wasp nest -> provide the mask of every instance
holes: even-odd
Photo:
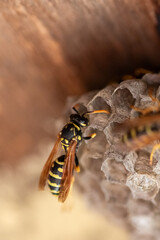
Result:
[[[83,145],[83,150],[80,154],[81,173],[76,175],[76,184],[79,189],[84,195],[88,201],[94,208],[99,209],[103,214],[112,218],[132,232],[133,239],[159,239],[160,227],[160,164],[158,161],[160,154],[156,150],[156,160],[151,167],[149,163],[149,157],[153,144],[145,147],[136,151],[131,151],[127,146],[121,148],[121,134],[115,130],[118,125],[128,119],[138,117],[139,113],[132,109],[131,105],[138,107],[143,109],[155,104],[148,94],[148,89],[154,85],[155,92],[154,93],[156,98],[159,98],[160,92],[160,74],[155,74],[147,73],[140,79],[125,80],[119,84],[110,85],[98,92],[90,93],[77,100],[87,107],[88,110],[105,109],[110,111],[110,115],[102,114],[95,114],[90,117],[90,124],[83,135],[87,135],[92,132],[96,132],[97,136]]]

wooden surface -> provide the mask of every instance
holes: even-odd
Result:
[[[0,101],[0,126],[1,130],[0,145],[0,161],[13,163],[26,154],[33,152],[41,141],[46,137],[54,137],[58,131],[56,129],[49,133],[45,128],[46,122],[56,116],[60,116],[65,104],[67,96],[74,95],[78,95],[88,90],[101,88],[114,79],[119,79],[121,75],[128,73],[138,67],[146,67],[152,69],[159,69],[160,65],[160,37],[158,21],[160,18],[159,1],[153,0],[123,0],[119,1],[107,0],[102,1],[68,0],[38,0],[34,1],[30,0],[0,0]]]

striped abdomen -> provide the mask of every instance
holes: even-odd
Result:
[[[58,196],[59,194],[61,183],[62,176],[63,174],[63,170],[65,155],[60,156],[58,159],[56,159],[53,164],[53,165],[50,170],[49,173],[48,181],[48,185],[52,194]]]
[[[134,149],[142,147],[148,144],[150,144],[151,141],[154,140],[154,136],[156,136],[155,134],[159,132],[160,130],[160,126],[159,126],[156,124],[152,124],[150,125],[138,126],[129,130],[122,138],[122,141],[126,144]]]

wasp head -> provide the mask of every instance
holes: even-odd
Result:
[[[78,124],[82,127],[88,126],[89,122],[88,118],[87,118],[82,115],[82,116],[79,114],[71,114],[70,119],[71,123],[72,121],[77,123]]]

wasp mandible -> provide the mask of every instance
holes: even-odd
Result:
[[[109,114],[109,111],[105,110],[98,110],[90,111],[86,112],[81,115],[76,108],[77,105],[72,108],[76,113],[70,115],[70,121],[66,124],[58,135],[54,146],[42,170],[39,181],[39,189],[43,191],[45,186],[48,179],[48,184],[52,194],[58,196],[58,200],[61,202],[65,201],[69,193],[73,180],[73,174],[74,170],[79,173],[80,170],[78,158],[76,154],[77,150],[83,139],[88,140],[95,137],[96,133],[90,134],[92,135],[86,137],[82,136],[82,128],[89,125],[89,120],[86,116],[90,114],[101,113]],[[57,158],[56,156],[60,143],[66,154]]]

